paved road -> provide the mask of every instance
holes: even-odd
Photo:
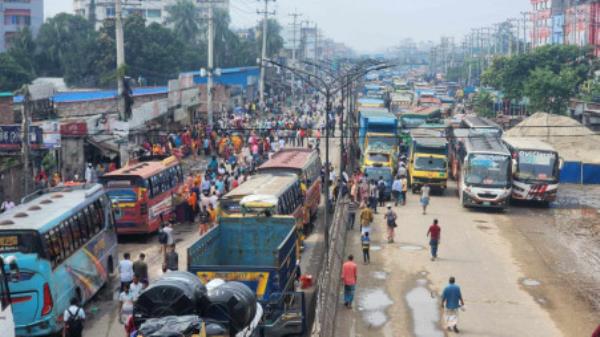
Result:
[[[538,250],[530,246],[521,234],[512,227],[519,225],[510,221],[511,213],[501,214],[469,210],[461,208],[452,190],[444,196],[433,196],[428,215],[421,214],[416,196],[410,194],[407,206],[395,208],[399,216],[399,226],[396,233],[396,242],[392,244],[385,243],[385,226],[382,209],[377,216],[372,236],[371,265],[360,265],[355,307],[349,311],[340,303],[336,322],[338,336],[408,336],[427,337],[446,336],[441,327],[440,295],[450,276],[455,276],[462,289],[466,305],[460,316],[461,336],[499,336],[555,337],[587,336],[594,327],[593,317],[598,317],[598,312],[588,306],[581,306],[576,293],[563,291],[560,301],[550,302],[554,299],[545,288],[545,282],[557,284],[542,277],[551,273],[550,265],[538,262],[543,259]],[[433,218],[438,218],[443,229],[438,261],[430,261],[426,231]],[[347,252],[361,257],[358,229],[348,234]],[[541,272],[530,274],[529,263],[536,263],[536,270]],[[535,211],[528,216],[536,217]],[[524,211],[516,211],[522,216]],[[527,250],[527,254],[518,251]]]

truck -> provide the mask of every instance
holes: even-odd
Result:
[[[397,118],[393,114],[381,109],[376,110],[370,109],[360,111],[359,124],[359,146],[361,150],[361,161],[363,170],[368,166],[389,167],[394,171],[397,165],[398,143],[398,139],[397,135],[398,129],[398,123]]]
[[[427,184],[433,189],[436,189],[443,193],[447,186],[448,172],[448,142],[440,131],[421,129],[413,129],[411,133],[412,142],[409,151],[408,180],[413,193],[416,193],[423,186]]]
[[[306,317],[304,292],[295,291],[295,280],[299,272],[297,238],[294,218],[289,216],[262,216],[254,217],[220,218],[219,224],[205,234],[187,250],[188,261],[187,270],[198,276],[204,284],[214,279],[221,279],[227,281],[238,281],[245,284],[256,293],[258,301],[264,309],[264,316],[259,328],[261,337],[279,337],[301,335],[306,332]]]

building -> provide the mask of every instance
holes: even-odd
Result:
[[[534,48],[552,43],[553,32],[552,11],[552,4],[558,0],[530,0],[533,7],[531,14],[532,30],[531,35],[532,45]]]
[[[3,18],[0,22],[0,52],[5,51],[10,45],[11,38],[20,30],[26,27],[30,29],[35,36],[39,30],[43,22],[44,15],[43,6],[43,0],[5,0],[0,2],[0,17]]]
[[[154,0],[150,1],[134,0],[122,0],[123,16],[125,17],[132,14],[137,14],[143,16],[146,20],[147,24],[156,23],[163,24],[168,17],[168,6],[173,5],[177,0]],[[100,27],[105,19],[111,18],[115,17],[115,0],[73,0],[73,6],[76,14],[89,18],[92,10],[97,21],[96,28]],[[208,10],[208,0],[195,0],[201,17],[206,17]],[[218,8],[229,11],[229,0],[221,0],[218,2],[213,1],[214,8]]]
[[[564,25],[565,39],[565,43],[580,46],[592,46],[595,55],[600,57],[600,2],[592,0],[571,0],[565,10],[565,20]]]

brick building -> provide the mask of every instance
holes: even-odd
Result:
[[[12,0],[10,1],[4,0],[0,2],[0,52],[5,51],[10,46],[10,42],[13,36],[20,30],[26,27],[30,29],[35,36],[43,22],[44,14],[44,0]]]

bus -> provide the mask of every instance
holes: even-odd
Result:
[[[108,197],[121,209],[121,217],[117,221],[117,234],[148,234],[158,231],[162,222],[167,220],[174,211],[172,196],[184,183],[184,176],[182,168],[176,157],[172,156],[159,161],[150,161],[137,163],[106,174],[99,179],[106,190]]]
[[[463,207],[479,207],[505,209],[511,196],[512,187],[512,167],[511,154],[505,145],[499,138],[482,135],[467,137],[462,144],[464,145],[460,152],[460,161],[461,166],[458,181],[458,188],[460,201]]]
[[[301,148],[286,148],[276,153],[266,162],[257,168],[257,172],[276,175],[287,175],[291,173],[296,175],[305,188],[305,193],[304,210],[305,214],[304,225],[310,225],[316,219],[319,205],[321,200],[321,181],[320,177],[321,171],[321,160],[316,150]]]
[[[268,212],[272,215],[287,215],[295,218],[297,229],[303,231],[304,219],[304,197],[297,176],[292,174],[284,175],[262,174],[258,174],[253,176],[248,180],[226,194],[219,201],[219,208],[218,212],[219,216],[227,218],[232,217],[259,216]]]
[[[18,272],[15,277],[11,277],[8,282],[17,336],[43,336],[60,332],[63,327],[63,313],[70,305],[70,300],[75,297],[81,304],[85,304],[106,284],[117,265],[117,238],[114,228],[115,221],[111,202],[99,184],[57,188],[25,198],[20,205],[0,215],[0,257],[15,256]]]
[[[533,138],[504,137],[503,140],[512,154],[514,171],[512,190],[512,198],[516,200],[529,200],[536,201],[547,204],[556,200],[559,182],[559,178],[562,162],[556,150],[549,144],[543,141]]]
[[[8,284],[11,271],[12,272],[9,268],[9,264],[6,260],[6,264],[4,258],[0,257],[0,329],[3,333],[3,336],[10,337],[15,337],[15,325],[11,305],[11,298],[9,289]],[[10,257],[6,259],[10,259]]]
[[[501,137],[503,133],[502,127],[496,123],[486,118],[478,116],[467,116],[462,119],[460,127],[465,128],[472,130],[473,133],[480,134],[488,135],[496,137]]]

